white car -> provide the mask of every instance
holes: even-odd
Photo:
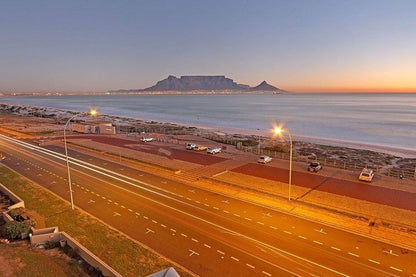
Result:
[[[141,141],[144,142],[150,142],[154,140],[154,138],[150,137],[142,137]]]
[[[211,146],[213,147],[208,147],[206,151],[208,152],[206,153],[214,154],[219,153],[221,152],[221,148],[219,147]]]
[[[374,176],[374,174],[373,170],[365,168],[364,168],[360,174],[359,176],[359,180],[370,182],[371,182]]]
[[[258,160],[259,163],[263,163],[265,164],[272,161],[272,158],[268,156],[263,155],[265,156],[260,156],[260,158]]]
[[[191,150],[193,150],[196,146],[197,148],[197,145],[193,143],[189,143],[186,145],[186,149]]]

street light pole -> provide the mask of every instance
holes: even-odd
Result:
[[[290,150],[289,165],[289,193],[288,200],[291,201],[291,189],[292,171],[292,161],[293,153],[292,148],[293,150],[292,143],[292,138],[289,130],[287,129],[282,130],[281,128],[275,128],[274,131],[275,134],[280,134],[283,132],[287,132],[288,134],[290,146]]]
[[[68,182],[70,194],[71,208],[73,210],[74,210],[74,206],[73,195],[71,177],[70,172],[69,159],[67,146],[66,135],[66,129],[72,119],[73,119],[79,115],[83,114],[87,114],[85,112],[81,113],[79,113],[74,115],[70,118],[68,120],[65,125],[64,130],[64,144],[66,159],[67,170],[68,178]],[[96,115],[96,111],[95,110],[91,110],[88,114],[95,115]]]

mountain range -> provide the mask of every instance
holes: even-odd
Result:
[[[270,92],[277,93],[282,91],[282,90],[269,84],[265,81],[254,87],[251,87],[247,85],[237,83],[231,79],[222,75],[216,76],[182,76],[179,78],[171,75],[164,79],[159,81],[153,86],[143,89],[136,89],[124,90],[126,89],[108,91],[111,92],[151,92],[174,91],[182,92],[199,91],[204,91],[225,92],[229,91],[242,92]]]

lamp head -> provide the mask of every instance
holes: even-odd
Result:
[[[273,130],[276,135],[280,135],[282,133],[282,129],[279,127],[275,127],[274,130]]]
[[[89,114],[93,116],[96,116],[97,115],[97,111],[95,109],[91,109],[93,110],[90,110]]]

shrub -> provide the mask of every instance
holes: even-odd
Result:
[[[21,208],[16,208],[9,211],[9,215],[14,218],[19,215],[20,215],[24,212],[24,208],[23,208],[19,207]]]
[[[241,141],[243,146],[256,146],[258,145],[258,141],[253,139],[247,139],[249,140],[245,140]]]
[[[29,231],[30,230],[30,226],[27,225],[20,222],[14,221],[10,221],[12,222],[7,222],[4,226],[4,233],[8,239],[17,239],[21,238],[21,234]]]
[[[276,145],[274,146],[270,146],[263,148],[266,150],[278,152],[288,153],[289,151],[288,146],[284,145]]]
[[[56,247],[57,247],[58,243],[56,242],[51,241],[47,241],[44,246],[44,249],[52,249]]]
[[[22,222],[24,223],[24,224],[30,227],[36,227],[36,221],[29,219]]]

